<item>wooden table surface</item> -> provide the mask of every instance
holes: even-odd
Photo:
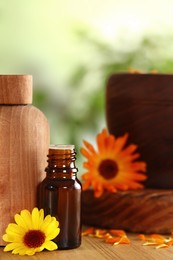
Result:
[[[8,253],[3,252],[3,247],[0,247],[0,260],[24,260],[28,259],[33,260],[74,260],[106,260],[110,259],[115,260],[166,260],[173,259],[173,246],[169,248],[165,249],[156,249],[152,246],[143,246],[142,244],[143,242],[138,239],[136,235],[132,235],[128,234],[128,236],[131,241],[131,245],[122,245],[114,246],[110,244],[107,244],[100,239],[91,237],[82,237],[82,244],[79,248],[71,250],[63,250],[49,252],[45,251],[40,253],[37,253],[33,256],[24,256],[14,255],[10,252],[6,252]]]

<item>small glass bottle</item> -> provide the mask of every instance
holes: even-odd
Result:
[[[55,217],[59,221],[60,233],[54,240],[57,244],[59,249],[70,249],[75,248],[80,246],[81,242],[81,185],[77,177],[77,172],[78,170],[75,165],[76,155],[75,149],[74,145],[51,145],[49,148],[48,161],[48,165],[45,170],[47,174],[45,179],[42,182],[39,187],[39,208],[43,208],[46,215],[50,214]]]

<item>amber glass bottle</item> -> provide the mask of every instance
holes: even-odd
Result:
[[[79,247],[81,243],[81,185],[77,177],[77,172],[78,170],[75,165],[76,154],[74,145],[51,145],[49,149],[48,160],[48,165],[45,170],[47,174],[46,177],[40,185],[39,188],[39,208],[43,208],[45,212],[45,215],[50,214],[55,217],[56,217],[59,222],[60,228],[60,233],[54,241],[57,243],[59,249],[67,249]]]

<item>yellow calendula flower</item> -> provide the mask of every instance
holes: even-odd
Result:
[[[123,136],[116,139],[114,135],[109,134],[105,128],[101,133],[97,135],[97,141],[98,151],[96,151],[92,144],[84,140],[84,144],[86,148],[82,147],[80,152],[88,159],[83,165],[88,171],[81,176],[84,181],[83,190],[87,190],[91,187],[93,188],[95,197],[100,197],[105,189],[111,192],[117,192],[115,191],[120,190],[139,189],[144,187],[140,182],[146,180],[146,163],[142,161],[135,161],[139,157],[139,153],[135,153],[137,146],[133,144],[126,146],[126,142],[128,137],[128,133]]]
[[[60,233],[59,224],[55,217],[48,215],[44,218],[44,213],[43,209],[38,210],[38,208],[34,208],[31,213],[25,209],[20,212],[20,214],[16,214],[14,218],[16,223],[10,223],[6,230],[6,234],[3,235],[3,240],[8,243],[4,249],[4,251],[12,251],[13,254],[26,255],[33,255],[37,252],[40,252],[45,249],[52,251],[57,249],[58,247],[52,240]]]

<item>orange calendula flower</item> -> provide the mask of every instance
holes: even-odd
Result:
[[[146,180],[146,163],[142,161],[136,161],[136,159],[140,157],[139,153],[136,153],[137,145],[131,144],[125,147],[128,137],[128,133],[121,137],[115,138],[115,136],[108,133],[106,129],[103,129],[103,131],[97,135],[97,142],[98,150],[97,152],[91,143],[84,141],[85,149],[83,146],[81,149],[81,153],[88,159],[83,165],[88,171],[81,176],[84,181],[83,190],[86,190],[92,187],[94,191],[94,195],[97,197],[101,196],[104,190],[107,190],[111,192],[115,192],[118,190],[122,190],[139,189],[144,187],[140,182]]]

